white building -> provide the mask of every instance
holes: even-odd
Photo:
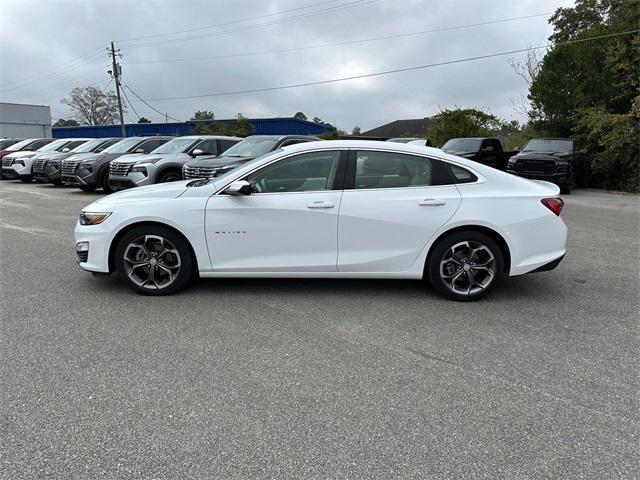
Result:
[[[0,103],[0,138],[11,137],[27,138],[46,137],[51,137],[52,133],[51,126],[51,111],[49,106],[9,103]]]

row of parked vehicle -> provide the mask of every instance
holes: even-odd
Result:
[[[215,177],[257,157],[289,145],[321,140],[317,137],[301,135],[256,135],[244,138],[226,136],[192,135],[177,137],[162,136],[121,138],[13,139],[0,140],[1,175],[3,179],[18,179],[25,182],[33,181],[74,186],[87,191],[101,189],[108,193],[121,189],[180,180]],[[456,138],[448,141],[441,149],[445,152],[461,156],[510,173],[528,178],[548,180],[560,186],[562,193],[570,193],[573,185],[572,161],[583,152],[577,151],[572,139],[532,139],[519,151],[505,152],[498,138]],[[414,138],[395,138],[387,141],[426,146],[431,146],[429,140]]]

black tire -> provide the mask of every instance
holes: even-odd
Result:
[[[193,278],[196,266],[191,250],[185,238],[180,234],[169,228],[157,225],[144,225],[134,228],[125,234],[118,243],[115,253],[115,264],[120,280],[138,293],[154,296],[169,295],[183,288]],[[133,260],[137,266],[132,269]],[[151,272],[152,267],[154,271],[153,276]],[[155,285],[150,282],[151,277]],[[145,252],[151,256],[146,257]]]
[[[564,195],[568,195],[571,194],[572,190],[572,184],[570,183],[566,183],[568,184],[564,184],[560,185],[560,193]]]
[[[171,171],[164,172],[159,178],[157,183],[165,183],[169,182],[178,181],[182,179],[182,177],[180,173],[179,172],[170,170]]]
[[[108,167],[102,175],[101,180],[101,186],[104,192],[109,194],[115,192],[115,190],[112,186],[109,179],[109,170]]]
[[[31,183],[33,179],[33,178],[29,176],[30,177],[20,177],[20,181],[24,183]]]
[[[504,263],[503,255],[497,243],[488,235],[475,231],[460,231],[451,234],[440,240],[432,249],[425,270],[426,275],[433,288],[439,293],[451,299],[458,301],[473,301],[481,299],[491,292],[503,277]],[[468,279],[473,278],[475,285]],[[442,277],[449,276],[449,280]],[[468,291],[464,291],[468,285]]]
[[[89,192],[94,192],[96,189],[96,187],[91,185],[78,185],[78,189],[79,188],[84,191]]]

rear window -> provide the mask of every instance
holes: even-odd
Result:
[[[471,172],[461,167],[455,165],[449,164],[450,171],[453,178],[455,184],[472,183],[479,179]]]

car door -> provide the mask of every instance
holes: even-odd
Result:
[[[338,227],[338,272],[400,272],[409,270],[428,241],[453,215],[459,206],[461,199],[446,163],[429,157],[384,151],[361,150],[350,152],[344,191],[340,208]]]
[[[243,178],[251,184],[253,193],[249,195],[232,195],[220,193],[211,197],[207,203],[205,224],[208,247],[214,271],[239,272],[336,272],[338,215],[346,165],[346,150],[322,150],[291,155],[264,166]]]

